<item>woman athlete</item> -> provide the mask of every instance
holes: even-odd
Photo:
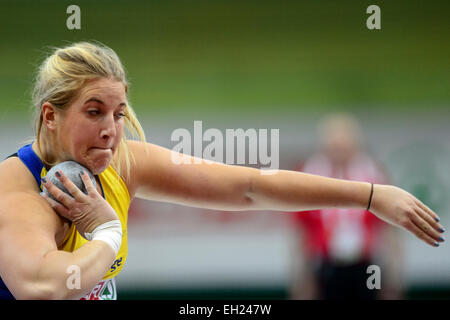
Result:
[[[337,207],[369,208],[372,213],[391,224],[406,229],[431,246],[438,246],[444,230],[436,214],[408,192],[393,186],[341,180],[282,170],[270,175],[260,173],[259,169],[206,162],[188,164],[185,155],[174,155],[172,151],[146,142],[144,133],[127,99],[128,85],[121,62],[113,50],[103,45],[83,42],[55,50],[40,66],[33,93],[36,139],[0,163],[0,231],[0,297],[14,299],[112,299],[116,298],[114,278],[124,266],[127,253],[127,214],[131,200],[136,197],[197,207],[224,210],[262,210],[297,211]],[[88,191],[88,195],[81,192],[63,173],[59,173],[59,178],[72,197],[63,192],[46,179],[45,175],[52,166],[65,160],[74,160],[87,168],[96,176],[97,189],[85,174],[80,173]],[[58,202],[40,193],[44,185],[53,194]],[[124,133],[124,125],[128,130],[136,140],[127,139]],[[178,156],[180,161],[173,161]]]

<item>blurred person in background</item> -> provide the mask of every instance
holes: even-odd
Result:
[[[337,208],[299,212],[294,215],[296,229],[296,257],[297,265],[294,269],[295,279],[291,291],[291,298],[296,299],[400,299],[402,295],[401,273],[402,253],[400,238],[396,230],[365,209]],[[340,179],[363,181],[379,184],[389,184],[390,180],[384,168],[365,150],[362,129],[356,119],[350,114],[331,114],[322,119],[318,127],[320,143],[319,150],[305,161],[298,169],[302,172]],[[369,289],[366,282],[372,273],[366,270],[372,264],[380,266],[381,276],[381,289]]]

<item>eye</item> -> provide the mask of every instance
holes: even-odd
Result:
[[[123,113],[119,113],[115,116],[119,119],[120,119],[124,117],[126,115]]]
[[[95,109],[90,109],[92,110],[88,110],[88,114],[93,115],[98,115],[100,114],[99,110]]]

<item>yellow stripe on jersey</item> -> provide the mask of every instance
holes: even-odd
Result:
[[[113,278],[119,274],[122,269],[127,257],[127,228],[128,212],[131,199],[126,184],[111,165],[99,175],[100,181],[106,200],[116,212],[122,225],[122,239],[121,246],[114,262],[107,273],[103,278],[104,280]],[[68,252],[72,252],[78,249],[88,241],[80,235],[76,229],[74,224],[72,224],[62,244],[58,246],[58,249]],[[41,172],[41,178],[48,174],[44,166]]]

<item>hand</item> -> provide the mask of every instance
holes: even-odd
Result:
[[[397,187],[388,185],[378,185],[374,185],[371,207],[370,205],[370,211],[381,219],[393,225],[404,228],[412,233],[425,242],[436,247],[445,239],[440,234],[446,230],[437,222],[440,220],[437,214],[435,213],[414,196],[407,192]]]
[[[70,193],[72,197],[61,190],[48,180],[43,179],[44,184],[47,189],[57,200],[56,202],[44,193],[40,195],[45,198],[56,212],[74,223],[79,233],[84,237],[86,232],[90,233],[98,226],[106,222],[119,219],[116,212],[102,196],[98,193],[88,176],[84,171],[81,177],[89,195],[84,194],[62,171],[59,171],[60,176],[56,175],[63,185]]]

